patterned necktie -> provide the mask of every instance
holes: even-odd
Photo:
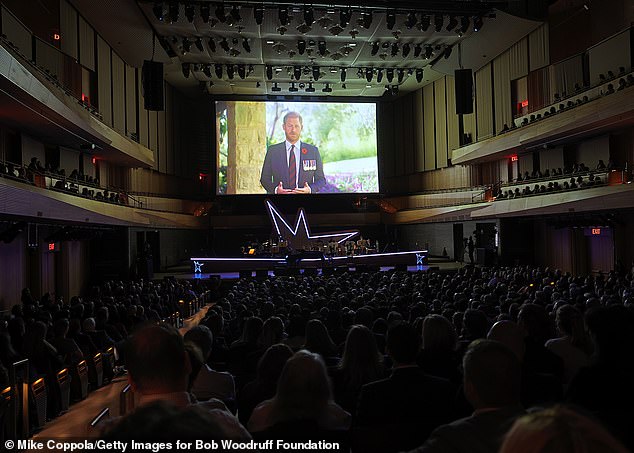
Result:
[[[296,145],[292,145],[290,150],[289,163],[289,175],[290,189],[295,189],[296,187],[296,160],[294,150]]]

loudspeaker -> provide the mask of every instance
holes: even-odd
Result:
[[[142,69],[142,85],[144,101],[144,109],[152,111],[160,111],[164,110],[164,94],[163,71],[163,63],[145,60]]]
[[[472,69],[461,69],[455,71],[455,90],[456,110],[456,114],[469,114],[473,113],[473,84]]]

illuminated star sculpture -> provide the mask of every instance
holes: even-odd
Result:
[[[304,209],[300,207],[294,229],[289,224],[269,200],[265,200],[271,219],[278,237],[287,240],[290,248],[297,250],[305,247],[311,245],[311,243],[320,241],[326,243],[332,240],[338,243],[342,243],[359,234],[359,231],[351,231],[335,233],[326,233],[313,236],[310,232]]]
[[[194,272],[197,273],[201,273],[202,271],[202,266],[205,264],[197,261],[194,261]]]
[[[423,265],[424,263],[424,261],[425,255],[417,253],[416,254],[416,264],[419,265]]]

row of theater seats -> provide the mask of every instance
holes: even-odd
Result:
[[[604,185],[608,182],[608,172],[602,172],[596,175],[593,173],[583,176],[571,177],[566,176],[562,177],[558,177],[553,180],[548,181],[540,181],[534,184],[528,181],[524,184],[518,183],[505,187],[501,187],[495,197],[496,200],[503,200],[538,195],[588,188]]]

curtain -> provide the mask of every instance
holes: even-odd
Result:
[[[425,155],[424,166],[424,170],[432,170],[436,168],[435,155],[435,143],[434,100],[434,84],[427,84],[423,89],[424,126],[424,157]]]
[[[97,54],[98,64],[97,69],[98,81],[98,108],[103,117],[104,122],[109,125],[112,125],[112,112],[111,69],[111,50],[107,43],[102,38],[98,37],[97,42]]]
[[[76,60],[78,59],[78,15],[76,10],[65,0],[60,0],[60,25],[61,47],[62,52]]]
[[[79,63],[91,71],[95,71],[95,33],[92,27],[80,16],[79,19]]]
[[[528,39],[524,38],[512,46],[508,51],[509,67],[509,72],[510,80],[514,80],[526,76],[528,73]]]
[[[528,44],[530,67],[530,71],[534,71],[550,64],[549,41],[549,31],[548,24],[545,24],[529,34],[528,40]]]
[[[477,139],[480,140],[493,136],[493,111],[492,100],[493,96],[491,78],[491,63],[486,65],[475,74],[476,86],[476,111],[477,133]]]
[[[125,131],[126,121],[125,116],[126,110],[125,87],[125,64],[119,56],[113,52],[112,55],[112,93],[113,115],[113,128],[125,136]]]
[[[494,133],[498,133],[502,130],[504,125],[511,126],[513,117],[512,112],[510,65],[510,52],[505,52],[493,61],[493,67],[494,93],[495,117],[495,124]]]
[[[31,31],[26,27],[7,9],[3,6],[0,5],[2,18],[2,33],[6,35],[8,40],[16,46],[20,52],[29,60],[33,60],[31,40]]]
[[[549,66],[550,78],[550,83],[551,97],[550,102],[555,102],[554,94],[558,93],[560,96],[569,95],[576,91],[575,86],[583,87],[583,59],[582,55],[577,55],[554,65]]]
[[[149,148],[148,129],[148,111],[144,109],[143,104],[142,82],[141,79],[141,71],[137,71],[138,100],[139,128],[139,135],[140,143],[144,146]]]
[[[137,119],[137,105],[136,78],[135,68],[125,64],[125,93],[126,115],[126,132],[129,134],[137,132],[137,127],[136,123]]]
[[[446,88],[446,82],[444,77],[434,82],[435,116],[436,162],[436,167],[439,168],[447,167],[448,163],[447,126],[447,111]]]
[[[455,80],[453,76],[445,76],[446,81],[447,109],[447,143],[449,152],[459,147],[459,118],[455,111]]]
[[[528,78],[528,88],[529,112],[535,111],[540,109],[551,103],[549,76],[549,68],[547,67],[529,73]]]
[[[414,168],[416,172],[424,171],[425,153],[424,131],[423,98],[423,89],[419,89],[414,94],[414,110],[413,108],[415,139],[415,145]]]
[[[632,70],[631,50],[631,40],[630,42],[631,29],[612,37],[588,50],[589,60],[590,83],[595,84],[600,82],[599,74],[603,74],[607,76],[607,71],[612,71],[615,75],[619,75],[619,68],[623,67],[628,74]]]

